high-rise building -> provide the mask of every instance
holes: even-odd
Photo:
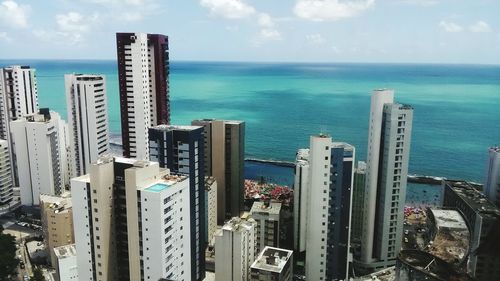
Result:
[[[0,139],[7,140],[10,146],[10,158],[12,170],[12,175],[13,183],[18,186],[17,172],[11,139],[10,126],[10,122],[18,119],[27,115],[38,113],[38,106],[37,84],[36,80],[35,69],[25,66],[12,66],[4,68],[0,68]]]
[[[0,205],[7,204],[12,201],[13,197],[13,181],[11,165],[9,147],[8,141],[0,139]]]
[[[191,242],[191,254],[193,261],[191,271],[191,276],[196,276],[196,280],[203,280],[205,276],[205,249],[207,245],[206,230],[205,203],[205,177],[203,167],[204,156],[203,137],[203,128],[198,126],[183,126],[159,125],[149,129],[150,160],[159,162],[160,166],[166,168],[175,173],[185,174],[189,176],[190,191],[190,202]]]
[[[251,266],[250,270],[251,272],[251,281],[292,281],[293,273],[293,251],[289,250],[266,246],[260,253]]]
[[[206,216],[207,228],[206,226],[207,231],[206,235],[208,244],[211,245],[214,234],[217,228],[217,183],[214,177],[205,177],[205,198]]]
[[[309,203],[308,194],[309,190],[308,186],[309,182],[309,149],[299,149],[296,156],[295,167],[294,194],[293,216],[294,220],[294,248],[296,255],[303,253],[306,249],[306,226]]]
[[[123,155],[127,157],[145,160],[149,159],[148,132],[149,127],[164,124],[169,124],[170,120],[169,95],[169,68],[168,37],[163,35],[138,33],[116,33],[117,51],[121,120]]]
[[[403,231],[404,209],[411,138],[413,110],[410,106],[394,103],[394,91],[385,90],[375,90],[372,95],[371,102],[365,190],[364,202],[363,227],[361,241],[361,250],[359,260],[355,261],[360,272],[372,272],[386,267],[395,265],[396,259],[401,247]]]
[[[485,183],[483,188],[485,194],[491,202],[495,203],[500,208],[500,146],[498,147],[491,147],[489,150],[486,178]]]
[[[241,218],[235,217],[227,221],[222,228],[215,233],[215,272],[217,281],[250,281],[250,267],[254,261],[256,254],[255,248],[256,244],[256,222],[251,218]]]
[[[190,198],[189,181],[186,176],[170,174],[168,170],[159,168],[159,163],[122,158],[101,157],[98,162],[90,166],[90,174],[72,179],[72,188],[74,220],[79,222],[75,227],[75,237],[78,256],[78,274],[80,280],[158,280],[162,278],[170,280],[197,280],[191,274],[192,257],[190,252],[191,247],[190,224]]]
[[[55,266],[57,275],[57,280],[62,281],[67,281],[78,280],[77,256],[75,244],[69,244],[71,245],[66,245],[54,248],[54,252],[56,257],[56,262]]]
[[[497,251],[493,250],[495,246],[489,247],[485,246],[490,241],[494,241],[498,246],[498,233],[495,233],[494,229],[500,229],[497,224],[500,224],[500,209],[486,198],[483,194],[467,182],[453,181],[443,181],[444,192],[443,201],[443,206],[457,209],[462,215],[466,222],[470,232],[469,249],[469,258],[467,264],[467,272],[477,280],[488,281],[500,280],[500,257]]]
[[[21,203],[24,205],[39,205],[39,194],[58,195],[65,189],[66,170],[66,164],[65,149],[60,149],[66,147],[64,135],[65,133],[65,124],[57,113],[48,111],[50,110],[45,108],[40,110],[39,114],[30,115],[11,122],[11,126],[12,139],[15,147],[16,163],[19,168],[18,173],[20,187]]]
[[[56,254],[54,250],[56,247],[68,245],[74,243],[74,240],[72,206],[71,198],[69,192],[68,193],[64,193],[60,196],[40,195],[40,203],[42,227],[44,235],[45,243],[50,254],[51,260],[51,265],[56,268],[57,264]]]
[[[305,272],[307,280],[347,280],[349,269],[349,258],[352,188],[353,179],[355,151],[354,147],[346,143],[332,142],[331,138],[325,135],[311,136],[310,142],[309,161],[308,206],[306,222],[301,226],[306,228],[306,249]],[[305,211],[303,207],[300,211]]]
[[[355,257],[359,259],[360,242],[363,224],[364,198],[364,194],[366,174],[366,163],[362,161],[358,161],[356,169],[354,173],[353,190],[351,231],[351,245],[352,251]]]
[[[109,152],[109,133],[107,112],[106,89],[105,78],[101,75],[71,74],[66,74],[65,79],[66,95],[70,145],[71,163],[71,176],[76,177],[88,173],[88,168],[90,164],[96,162],[99,157]]]
[[[275,247],[279,247],[279,241],[280,237],[279,233],[280,227],[281,203],[277,202],[269,202],[254,202],[251,209],[250,213],[253,219],[257,222],[256,233],[256,245],[257,243],[256,251],[259,252],[266,246]]]
[[[204,126],[205,168],[205,174],[216,178],[218,189],[217,194],[218,198],[217,200],[218,208],[217,212],[218,218],[218,224],[223,224],[225,219],[229,219],[235,216],[239,216],[243,206],[244,166],[245,123],[242,121],[203,119],[192,121],[192,125],[200,126]]]

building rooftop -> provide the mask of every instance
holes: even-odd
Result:
[[[395,267],[393,266],[367,275],[355,278],[354,277],[354,281],[394,281],[395,279]]]
[[[308,165],[309,158],[309,154],[310,150],[308,149],[300,149],[297,151],[296,158],[296,165],[300,166],[307,165]]]
[[[257,201],[253,203],[250,213],[252,214],[257,213],[267,213],[271,215],[279,215],[281,211],[281,208],[282,204],[277,202],[267,202]]]
[[[434,239],[429,247],[428,252],[440,258],[449,263],[459,265],[467,256],[469,249],[469,244],[470,236],[468,228],[464,219],[459,212],[455,210],[437,209],[429,209],[430,214],[429,219],[435,224],[436,232]]]
[[[292,257],[293,251],[284,249],[277,248],[266,246],[261,252],[252,265],[251,264],[251,269],[255,269],[273,272],[280,273],[288,261]]]
[[[462,181],[457,181],[445,180],[444,183],[445,186],[449,186],[466,204],[483,218],[487,217],[493,219],[500,216],[500,210],[497,206],[487,199],[485,195],[481,192],[472,186],[470,183]]]
[[[456,280],[454,281],[468,280],[466,275],[456,272],[452,267],[452,266],[440,258],[426,252],[415,250],[402,250],[398,256],[398,260],[402,263],[411,268],[420,272],[428,275],[438,280]]]
[[[175,130],[180,131],[190,131],[198,129],[203,128],[202,126],[181,125],[157,125],[150,128],[153,129],[164,131],[171,131]]]
[[[500,146],[496,146],[495,147],[491,147],[490,146],[489,151],[492,152],[500,153]]]
[[[143,191],[156,192],[160,192],[174,185],[179,182],[185,181],[188,177],[189,176],[178,174],[171,174],[167,172],[167,173],[161,176],[160,179],[156,180],[155,182],[148,185],[144,187]]]
[[[55,214],[60,213],[65,213],[72,208],[72,205],[71,196],[69,192],[65,192],[60,196],[55,196],[43,194],[40,195],[40,201],[44,203],[44,204],[48,204],[47,208],[53,210]]]
[[[54,252],[57,258],[59,259],[68,258],[66,257],[76,256],[76,249],[75,244],[68,244],[70,245],[66,245],[54,248]]]
[[[216,181],[216,179],[215,178],[210,176],[206,176],[205,179],[205,190],[210,191],[210,190],[212,186]]]
[[[256,222],[251,218],[245,219],[237,217],[233,217],[228,221],[224,224],[220,230],[216,231],[215,235],[221,236],[224,230],[229,231],[240,232],[249,229],[254,226]]]

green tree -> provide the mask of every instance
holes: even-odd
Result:
[[[6,281],[12,279],[9,277],[17,275],[17,267],[20,261],[16,257],[16,246],[15,237],[9,234],[3,234],[3,228],[0,224],[0,281]]]
[[[33,275],[30,279],[30,281],[45,281],[45,279],[43,275],[42,271],[39,267],[35,267],[33,271]]]

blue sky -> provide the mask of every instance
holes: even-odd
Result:
[[[246,61],[354,62],[480,63],[500,64],[500,1],[496,0],[49,0],[0,0],[0,58],[85,59],[115,59],[115,31],[158,33],[167,34],[170,39],[171,60]]]

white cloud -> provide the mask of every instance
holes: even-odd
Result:
[[[375,0],[298,0],[294,8],[294,12],[297,16],[308,20],[317,21],[333,21],[345,18],[353,17],[374,6]]]
[[[260,33],[260,37],[261,35],[262,39],[269,40],[281,40],[282,38],[280,32],[274,29],[262,29]]]
[[[209,9],[212,15],[219,16],[230,19],[235,19],[246,18],[253,15],[256,11],[255,8],[247,4],[240,0],[201,0],[200,3],[202,6]]]
[[[421,6],[426,7],[435,5],[439,3],[439,1],[437,0],[400,0],[400,3],[405,4],[417,6]]]
[[[139,21],[143,19],[148,15],[157,14],[161,9],[160,5],[157,2],[157,0],[83,0],[81,1],[92,3],[103,6],[107,18],[111,19],[115,21],[126,22],[135,22]]]
[[[72,11],[64,14],[58,14],[55,16],[56,28],[52,29],[35,29],[32,33],[42,41],[53,42],[59,44],[67,44],[71,45],[78,44],[84,41],[86,35],[90,32],[92,28],[99,20],[99,14],[95,13],[89,16],[85,16],[77,12]]]
[[[470,26],[469,27],[469,31],[479,33],[484,33],[491,32],[492,30],[488,23],[487,23],[483,21],[479,21],[474,24]]]
[[[306,39],[309,43],[319,45],[319,44],[323,44],[326,41],[321,34],[308,34],[310,35],[306,35]]]
[[[264,27],[270,28],[275,26],[274,21],[269,14],[265,13],[261,13],[260,15],[259,13],[258,22],[259,26]]]
[[[8,35],[6,32],[0,32],[0,41],[11,42],[12,40]]]
[[[0,20],[6,25],[20,28],[24,28],[28,26],[28,20],[27,22],[28,15],[32,8],[28,5],[19,5],[14,1],[9,0],[1,2],[0,7]]]
[[[84,16],[77,12],[69,12],[66,14],[60,14],[56,15],[56,22],[58,26],[58,28],[62,31],[83,32],[87,32],[89,29],[89,21],[86,19],[84,19]]]
[[[463,27],[453,22],[443,20],[439,23],[439,27],[443,29],[444,31],[449,32],[461,32],[463,29]]]

